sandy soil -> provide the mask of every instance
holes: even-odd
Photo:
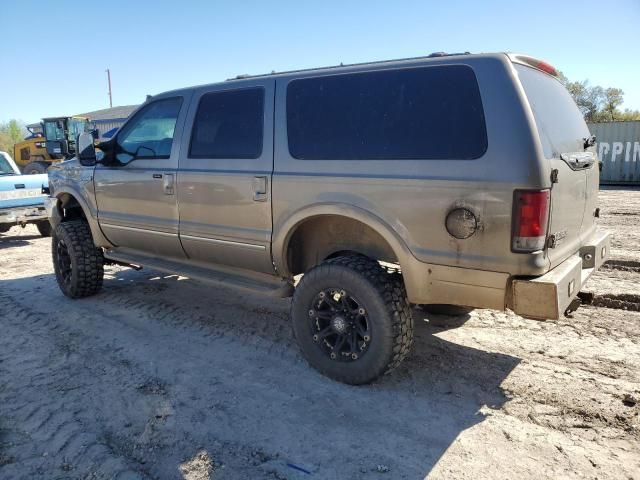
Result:
[[[462,319],[434,316],[415,309],[416,339],[414,351],[400,369],[370,387],[350,387],[327,380],[305,364],[293,342],[288,321],[289,301],[265,299],[150,271],[109,267],[102,294],[75,302],[61,296],[52,274],[49,239],[40,239],[35,228],[15,229],[0,237],[0,479],[45,479],[304,479],[417,478],[520,479],[559,478],[640,479],[640,312],[621,309],[635,306],[640,278],[640,190],[606,190],[601,193],[602,224],[614,231],[614,258],[619,261],[595,275],[587,286],[603,304],[622,308],[586,307],[560,322],[535,322],[510,314],[481,309]]]

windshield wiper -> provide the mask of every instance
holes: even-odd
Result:
[[[18,175],[14,172],[0,172],[0,175]]]

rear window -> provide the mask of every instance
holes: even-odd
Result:
[[[473,71],[469,66],[458,65],[369,72],[318,77],[294,80],[287,87],[287,129],[290,154],[297,159],[321,160],[432,159],[474,159],[483,155],[487,147],[485,120],[478,85]]]
[[[514,65],[530,104],[544,152],[546,158],[559,158],[560,154],[583,151],[584,138],[590,135],[586,124],[581,113],[573,99],[564,86],[554,78],[533,68],[522,65]]]
[[[264,105],[264,89],[260,88],[246,89],[207,93],[200,100],[193,127],[189,154],[190,158],[218,158],[251,159],[257,158],[261,155],[263,139]]]

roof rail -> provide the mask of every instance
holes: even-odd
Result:
[[[452,53],[440,52],[434,52],[430,54],[427,58],[433,58],[449,56],[464,55],[468,55],[471,53],[467,51],[465,52]]]
[[[273,75],[288,74],[305,72],[317,70],[322,70],[343,68],[366,65],[376,65],[388,63],[434,58],[447,56],[464,55],[472,54],[469,52],[449,53],[441,52],[436,52],[426,56],[420,56],[395,59],[374,61],[353,63],[354,64],[343,64],[321,67],[317,67],[277,72],[274,70],[269,73],[252,75],[248,74],[243,74],[230,78],[226,79],[226,81],[232,81],[242,79],[266,77]]]

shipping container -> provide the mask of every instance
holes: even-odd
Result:
[[[602,163],[602,171],[600,177],[600,184],[619,185],[640,185],[640,121],[622,121],[618,122],[589,123],[588,126],[592,134],[596,136],[597,155]]]

